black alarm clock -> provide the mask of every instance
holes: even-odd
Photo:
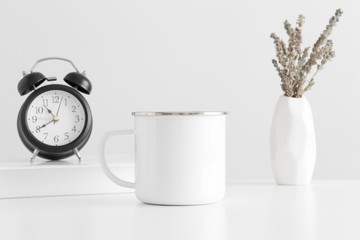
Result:
[[[88,103],[82,94],[90,94],[92,87],[91,83],[84,73],[80,73],[74,64],[68,59],[56,57],[51,57],[38,60],[34,65],[29,73],[24,72],[24,76],[20,81],[18,85],[18,90],[21,96],[32,92],[22,105],[19,112],[17,122],[17,127],[20,138],[27,149],[32,152],[31,162],[37,156],[51,160],[60,160],[71,156],[75,154],[80,162],[81,158],[79,151],[87,142],[91,135],[93,122],[90,107]],[[49,60],[60,60],[68,62],[73,66],[76,71],[67,74],[63,79],[67,85],[52,83],[57,80],[55,77],[45,77],[42,73],[33,71],[37,64]],[[50,84],[40,87],[46,81],[53,82]]]

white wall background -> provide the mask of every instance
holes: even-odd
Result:
[[[18,95],[17,86],[22,70],[29,70],[38,58],[49,56],[60,56],[72,59],[80,69],[86,69],[93,84],[93,92],[87,98],[92,107],[95,123],[92,137],[81,153],[86,156],[96,156],[100,135],[107,130],[133,127],[132,111],[145,110],[227,110],[231,113],[228,123],[228,178],[267,178],[272,176],[270,162],[268,142],[272,114],[278,97],[281,93],[280,80],[272,66],[271,60],[275,55],[273,44],[269,36],[272,31],[286,37],[281,23],[286,19],[295,22],[298,14],[302,13],[307,17],[304,29],[304,43],[312,46],[337,7],[341,7],[345,13],[332,35],[337,56],[318,75],[314,88],[307,95],[312,106],[315,120],[318,148],[318,157],[314,178],[360,178],[360,75],[359,70],[360,42],[360,4],[356,1],[305,0],[301,1],[275,0],[241,1],[237,0],[129,1],[108,0],[98,1],[50,1],[46,0],[26,1],[0,0],[0,81],[1,85],[0,104],[0,161],[27,161],[30,154],[21,143],[16,131],[16,119],[19,109],[25,98]],[[56,75],[61,78],[72,69],[64,63],[49,62],[41,65],[37,69],[49,76]],[[120,152],[125,153],[132,150],[129,143]]]

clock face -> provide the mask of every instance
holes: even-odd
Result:
[[[73,142],[82,132],[85,126],[86,118],[85,110],[78,98],[68,92],[60,90],[49,90],[38,95],[29,105],[26,115],[26,120],[28,128],[32,135],[39,141],[50,146],[62,146]]]

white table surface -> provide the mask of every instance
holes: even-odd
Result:
[[[197,239],[235,239],[288,240],[299,239],[303,240],[316,239],[321,240],[360,239],[360,181],[314,181],[310,186],[277,186],[271,181],[259,181],[230,182],[227,186],[227,193],[225,199],[221,202],[216,204],[200,206],[180,207],[158,206],[143,204],[137,201],[133,193],[98,195],[31,198],[0,200],[0,239],[42,240],[101,239],[152,239],[156,240]]]

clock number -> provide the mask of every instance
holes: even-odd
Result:
[[[48,133],[46,132],[42,133],[44,134],[44,140],[46,140],[48,135]]]
[[[75,125],[72,129],[73,132],[76,132],[76,127]]]
[[[64,102],[64,106],[67,106],[67,99],[65,97]]]
[[[32,116],[32,123],[36,123],[37,122],[37,118],[34,114],[34,116]]]
[[[40,128],[40,126],[36,126],[36,133],[40,133],[41,126]]]
[[[59,103],[60,101],[60,97],[58,96],[52,96],[52,103]]]
[[[42,102],[43,100],[43,105],[46,106],[48,106],[48,99],[43,99]]]
[[[75,114],[76,110],[76,106],[72,106],[72,112],[74,112]]]
[[[79,115],[76,115],[75,118],[75,123],[77,123],[81,120],[80,119]]]
[[[42,114],[43,112],[43,107],[38,107],[34,108],[36,109],[36,114]]]
[[[59,137],[60,136],[56,135],[54,137],[54,142],[58,143],[57,142],[59,141]]]
[[[67,132],[65,132],[64,136],[64,140],[68,140],[69,138],[69,133]]]

